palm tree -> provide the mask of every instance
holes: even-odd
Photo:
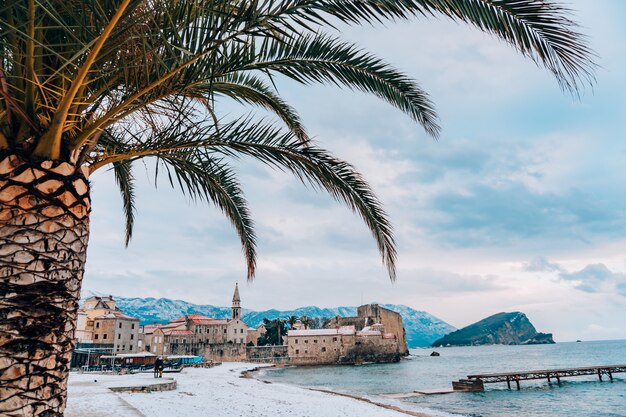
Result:
[[[289,317],[287,321],[290,326],[290,329],[293,330],[296,323],[297,323],[298,319],[296,316],[293,315]]]
[[[304,327],[304,329],[309,329],[310,324],[310,320],[307,315],[303,315],[301,319],[301,322]]]
[[[126,217],[126,245],[132,236],[134,205],[133,167],[140,159],[153,158],[155,181],[159,173],[193,199],[214,203],[232,223],[243,245],[249,280],[253,277],[256,263],[255,234],[247,205],[229,159],[247,156],[285,171],[342,201],[361,216],[374,237],[392,281],[396,254],[391,226],[377,198],[361,175],[350,165],[312,143],[297,112],[276,92],[275,75],[280,74],[304,84],[333,84],[376,95],[407,114],[435,138],[440,132],[436,114],[427,94],[411,78],[357,46],[323,32],[335,23],[356,24],[438,15],[469,24],[501,38],[554,74],[562,88],[576,93],[582,84],[593,81],[593,56],[565,8],[546,0],[85,0],[0,0],[0,386],[0,415],[63,415],[78,300],[84,271],[91,208],[89,175],[100,168],[112,169],[121,193]],[[274,112],[278,121],[257,119],[253,114],[237,119],[226,119],[217,106],[224,97]]]

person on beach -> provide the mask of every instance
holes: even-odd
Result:
[[[154,378],[160,378],[162,377],[163,367],[163,359],[160,357],[158,357],[155,362],[154,365]]]

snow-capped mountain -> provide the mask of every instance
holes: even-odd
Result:
[[[173,300],[165,298],[131,298],[115,297],[118,307],[126,314],[139,318],[142,324],[153,323],[163,323],[186,314],[197,313],[216,318],[228,318],[231,314],[231,307],[218,307],[210,305],[198,305],[180,300]],[[428,346],[438,339],[457,329],[427,312],[415,310],[407,306],[390,304],[380,304],[384,307],[397,312],[402,315],[409,347]],[[357,307],[346,307],[324,308],[312,306],[298,308],[294,310],[282,311],[277,310],[255,311],[242,309],[242,318],[248,325],[255,327],[262,323],[264,318],[271,319],[281,318],[286,319],[293,315],[299,317],[305,315],[311,318],[321,317],[328,318],[338,315],[343,316],[356,316]]]

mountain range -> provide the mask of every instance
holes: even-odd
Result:
[[[231,314],[231,307],[220,307],[209,305],[199,305],[180,300],[175,300],[164,298],[133,298],[115,297],[118,307],[126,314],[139,318],[142,324],[157,323],[163,323],[186,314],[192,314],[196,313],[215,318],[228,318]],[[404,305],[386,304],[379,304],[384,307],[397,312],[402,315],[404,326],[409,347],[431,346],[432,342],[457,329],[427,312],[416,310]],[[266,318],[271,320],[278,318],[286,319],[292,315],[299,317],[305,315],[311,318],[321,317],[328,318],[338,315],[345,317],[350,316],[356,316],[357,307],[351,306],[346,306],[330,308],[322,308],[314,306],[308,306],[284,311],[274,309],[263,311],[257,311],[242,309],[242,318],[249,326],[256,327]]]

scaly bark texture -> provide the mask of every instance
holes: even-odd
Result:
[[[62,416],[65,408],[67,383],[71,355],[74,345],[74,335],[78,302],[86,257],[89,229],[90,197],[86,169],[78,169],[70,164],[47,161],[35,163],[14,155],[0,156],[0,416]]]

